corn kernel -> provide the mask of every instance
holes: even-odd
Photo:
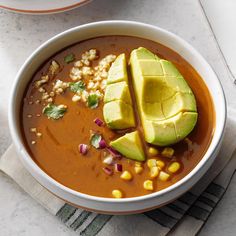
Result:
[[[159,178],[161,181],[167,181],[170,177],[171,176],[167,173],[163,171],[160,171]]]
[[[149,154],[153,155],[157,155],[159,153],[157,149],[152,147],[148,147],[150,148],[148,150]]]
[[[143,185],[144,189],[151,191],[153,190],[153,181],[149,180],[145,180],[147,181],[144,181]]]
[[[132,175],[129,171],[125,171],[121,174],[120,178],[126,180],[131,180],[132,179]]]
[[[162,155],[169,158],[173,156],[174,154],[174,149],[169,147],[168,147],[164,148],[164,150],[162,151]]]
[[[135,166],[134,169],[135,169],[135,173],[138,174],[142,173],[143,169],[143,167],[141,166]]]
[[[149,159],[147,162],[148,167],[151,168],[157,165],[156,160],[157,159]]]
[[[172,162],[168,168],[168,171],[172,173],[173,173],[177,172],[180,168],[180,163],[176,162]]]
[[[156,166],[155,166],[151,168],[150,171],[150,177],[153,178],[157,177],[159,173],[159,168]]]
[[[122,198],[123,195],[121,191],[119,190],[113,190],[112,192],[112,196],[115,198]]]
[[[142,166],[142,163],[141,162],[135,162],[135,166],[140,166],[138,167]]]
[[[163,161],[159,160],[156,161],[158,167],[161,169],[164,168],[165,164]]]

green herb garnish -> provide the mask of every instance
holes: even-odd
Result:
[[[50,120],[50,118],[53,119],[57,120],[58,119],[63,117],[65,112],[66,112],[67,108],[63,105],[57,105],[59,106],[52,104],[48,104],[43,110],[43,114],[45,114]]]
[[[92,108],[93,109],[97,107],[98,107],[99,102],[99,98],[97,94],[90,94],[88,97],[88,102],[87,103],[88,107]]]
[[[64,57],[64,60],[68,65],[71,61],[72,63],[75,59],[74,53],[73,55],[72,53]]]
[[[80,81],[76,82],[70,82],[69,85],[71,91],[77,93],[75,92],[82,91],[85,89],[85,85],[84,82]]]
[[[100,147],[99,142],[101,141],[102,137],[100,134],[93,134],[90,139],[90,141],[91,145],[97,149]]]

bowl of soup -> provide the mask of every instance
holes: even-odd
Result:
[[[69,203],[93,211],[112,214],[129,214],[142,212],[162,206],[174,200],[190,189],[207,171],[215,159],[221,145],[226,119],[226,108],[224,94],[218,78],[210,66],[197,51],[181,38],[163,29],[142,23],[126,21],[103,21],[75,27],[55,36],[36,49],[23,65],[16,77],[11,95],[9,114],[9,124],[13,141],[20,159],[26,168],[39,183],[55,195]]]

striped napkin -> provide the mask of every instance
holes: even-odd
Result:
[[[221,150],[216,160],[210,169],[206,174],[193,188],[178,199],[171,203],[158,209],[147,212],[143,214],[139,214],[126,216],[117,216],[97,214],[76,208],[66,203],[49,192],[38,183],[25,169],[17,157],[17,154],[13,146],[10,146],[4,155],[0,158],[0,169],[18,183],[24,190],[49,211],[61,220],[65,224],[80,235],[89,236],[101,235],[105,236],[132,235],[164,235],[168,234],[177,236],[188,235],[196,235],[204,224],[222,197],[226,190],[234,173],[236,166],[236,155],[233,155],[236,145],[236,120],[232,119],[236,116],[236,110],[230,109],[227,120],[226,131]]]

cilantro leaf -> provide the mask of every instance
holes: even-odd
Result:
[[[85,85],[84,82],[80,81],[76,82],[70,82],[69,85],[71,91],[77,93],[75,92],[81,91],[85,89]]]
[[[45,114],[49,119],[51,118],[55,120],[56,120],[63,117],[65,112],[66,112],[67,108],[63,105],[57,105],[59,106],[52,104],[48,104],[43,110],[43,114]]]
[[[88,107],[89,107],[93,109],[97,107],[98,107],[99,102],[99,98],[97,94],[91,94],[88,96],[88,99],[87,103]]]
[[[101,146],[99,144],[102,138],[103,137],[99,134],[96,134],[96,133],[92,135],[90,139],[90,141],[91,145],[97,149]]]
[[[68,65],[71,61],[72,63],[75,59],[75,57],[73,53],[69,54],[68,55],[64,57],[64,60]]]

